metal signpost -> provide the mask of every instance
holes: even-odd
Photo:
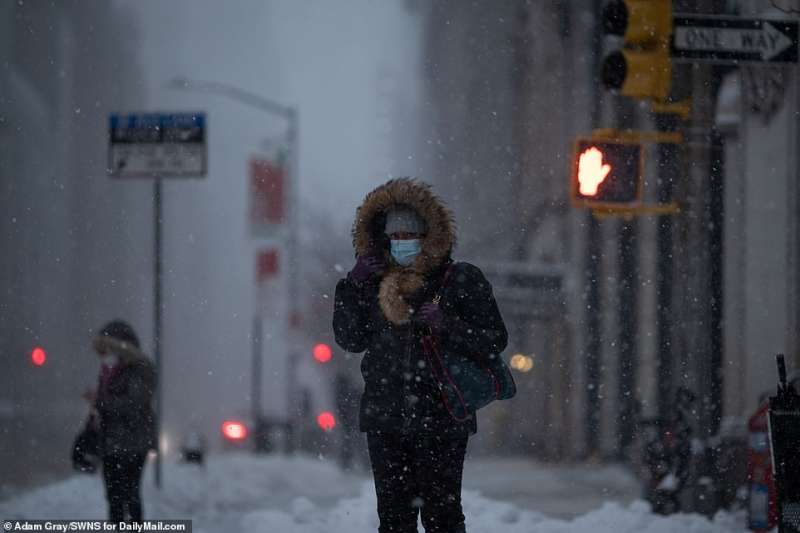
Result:
[[[154,178],[154,316],[153,349],[157,375],[156,402],[157,448],[155,480],[157,487],[161,488],[162,472],[161,427],[163,408],[163,357],[161,353],[162,323],[162,233],[163,217],[162,194],[162,179],[166,177],[204,177],[207,171],[206,117],[204,113],[142,113],[138,114],[111,114],[109,124],[108,172],[114,178]]]
[[[673,19],[673,32],[671,56],[674,60],[694,62],[711,62],[717,64],[737,64],[747,62],[770,64],[798,62],[798,20],[748,19],[738,17],[676,14]]]

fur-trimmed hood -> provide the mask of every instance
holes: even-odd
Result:
[[[429,185],[412,178],[397,178],[389,181],[370,192],[357,210],[352,232],[353,241],[356,257],[382,254],[390,266],[381,280],[378,298],[385,317],[394,324],[407,324],[412,310],[407,302],[408,297],[422,288],[426,276],[448,261],[456,240],[455,225],[452,214],[441,199],[434,194]],[[427,233],[422,240],[420,253],[410,266],[402,267],[393,261],[389,252],[388,237],[383,233],[387,211],[396,206],[410,207],[426,221]]]
[[[94,349],[99,352],[109,352],[117,354],[124,364],[137,363],[150,364],[150,361],[140,349],[132,343],[113,337],[102,335],[98,335],[92,340]]]

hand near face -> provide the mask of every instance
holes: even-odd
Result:
[[[386,266],[384,259],[381,256],[375,255],[361,257],[360,256],[350,273],[351,278],[358,283],[364,283],[382,272]]]

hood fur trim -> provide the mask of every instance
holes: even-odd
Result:
[[[441,199],[432,192],[430,186],[414,178],[397,178],[389,181],[370,192],[357,210],[352,232],[354,250],[357,256],[367,256],[382,253],[390,266],[381,282],[378,299],[386,319],[395,324],[404,324],[409,321],[411,310],[405,299],[423,286],[425,275],[439,267],[448,259],[455,244],[455,224],[452,214]],[[386,211],[397,206],[406,206],[415,210],[427,223],[427,233],[421,242],[421,252],[410,266],[403,268],[392,261],[388,249],[388,239],[383,233]]]
[[[109,352],[117,354],[123,362],[129,363],[137,360],[145,361],[147,360],[143,352],[133,344],[110,336],[98,335],[93,340],[93,347],[98,352]]]
[[[389,322],[399,325],[408,323],[411,316],[411,309],[407,302],[405,297],[412,294],[422,287],[424,281],[423,277],[415,273],[396,269],[390,269],[381,282],[378,295],[378,299],[381,310]]]
[[[455,244],[455,224],[451,213],[442,200],[433,193],[429,185],[412,178],[399,178],[391,180],[375,189],[366,196],[362,204],[357,210],[352,232],[354,248],[357,256],[364,256],[372,254],[381,249],[380,242],[386,212],[391,208],[397,206],[407,206],[413,208],[426,222],[428,231],[422,243],[421,252],[409,269],[420,274],[425,274],[440,265],[449,255]]]

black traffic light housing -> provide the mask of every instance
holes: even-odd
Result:
[[[604,59],[600,75],[603,83],[608,89],[617,90],[623,95],[631,98],[664,101],[669,95],[672,74],[671,69],[670,46],[673,22],[671,0],[612,0],[603,9],[603,27],[606,34],[622,37],[624,41],[623,47],[608,54]]]

